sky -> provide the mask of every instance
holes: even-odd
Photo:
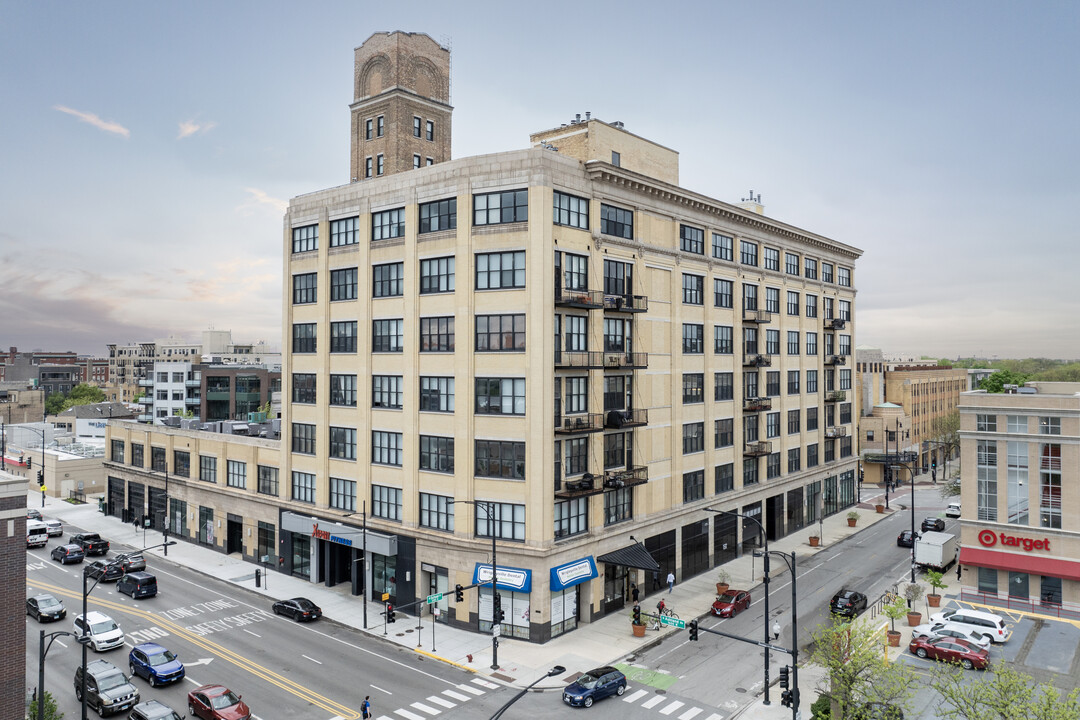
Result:
[[[558,126],[585,111],[680,152],[680,185],[728,203],[760,192],[767,216],[864,250],[854,272],[856,342],[895,355],[1080,358],[1080,250],[1074,217],[1080,196],[1080,3],[969,1],[696,2],[360,2],[54,2],[7,2],[0,9],[0,163],[0,346],[104,354],[107,346],[177,335],[195,341],[207,327],[232,331],[235,341],[281,343],[282,219],[290,197],[347,183],[353,50],[376,31],[423,31],[451,49],[454,158],[527,148],[529,133]]]

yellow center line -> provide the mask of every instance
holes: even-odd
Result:
[[[339,716],[346,720],[356,720],[361,717],[360,713],[321,695],[269,669],[231,651],[188,630],[184,627],[151,612],[133,608],[107,599],[96,598],[95,603],[104,607],[146,619],[169,629],[177,635],[230,663],[279,687],[289,693]],[[56,594],[75,600],[82,600],[81,593],[31,578],[27,578],[28,586],[50,591]]]

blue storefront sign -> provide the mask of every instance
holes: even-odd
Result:
[[[559,591],[576,585],[598,576],[593,556],[588,556],[550,569],[550,583],[552,592]]]
[[[497,587],[504,590],[527,593],[531,593],[531,570],[503,566],[499,564],[498,568]],[[490,583],[492,578],[492,568],[490,564],[477,563],[474,570],[473,584],[479,584]]]

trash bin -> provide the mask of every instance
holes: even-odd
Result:
[[[106,510],[106,503],[104,497],[100,497],[102,498],[98,498],[98,508],[100,513],[105,514]]]
[[[261,586],[261,570],[258,568],[256,568],[255,573],[255,587],[258,588]]]

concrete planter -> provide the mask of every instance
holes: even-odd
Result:
[[[899,647],[899,643],[901,638],[901,633],[898,631],[887,631],[887,639],[889,647]]]
[[[930,607],[935,608],[940,607],[941,596],[936,594],[928,594],[926,597]]]
[[[885,509],[884,505],[882,504],[876,504],[875,506],[875,510],[877,514],[883,514]]]
[[[634,637],[644,637],[647,626],[643,624],[642,625],[632,624],[631,625]]]
[[[912,611],[907,612],[907,618],[909,627],[915,627],[921,624],[922,614],[918,612]]]
[[[818,547],[821,539],[817,536],[809,536],[809,543],[811,547]]]

